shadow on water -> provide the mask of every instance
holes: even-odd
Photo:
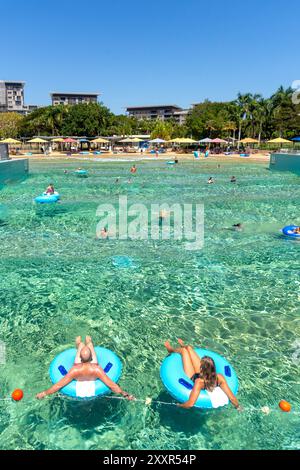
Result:
[[[64,419],[64,423],[80,430],[93,429],[104,424],[105,422],[109,422],[111,426],[118,423],[122,417],[123,411],[122,402],[107,400],[101,398],[89,400],[63,399],[60,396],[52,400],[50,408],[50,413],[56,423],[58,419]]]
[[[160,422],[163,427],[167,427],[171,428],[175,432],[183,432],[187,435],[190,436],[198,434],[202,427],[206,425],[208,415],[208,411],[196,409],[191,410],[178,407],[174,406],[162,405],[154,403],[152,405],[152,409],[158,413],[160,417]],[[170,395],[164,392],[162,392],[155,400],[166,402],[170,402]]]
[[[67,212],[67,210],[63,205],[57,204],[37,204],[35,207],[35,211],[37,216],[42,217],[54,217],[59,214],[63,214]]]

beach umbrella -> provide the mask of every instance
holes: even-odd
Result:
[[[295,142],[300,142],[300,136],[299,136],[297,137],[296,137],[292,139],[291,140]]]
[[[106,139],[102,138],[98,138],[94,139],[90,142],[93,143],[109,143],[110,141]]]
[[[51,142],[60,143],[64,142],[64,139],[63,138],[55,138],[51,139],[53,141]]]
[[[198,142],[201,143],[209,143],[213,142],[213,140],[209,138],[206,138],[202,139]]]
[[[22,144],[22,142],[18,140],[11,138],[8,138],[1,140],[0,143],[13,144]]]
[[[228,141],[218,138],[214,139],[210,142],[215,143],[219,143],[219,144],[223,143],[226,144],[224,143],[228,144]]]
[[[27,143],[48,143],[48,141],[44,139],[38,138],[33,138],[35,139],[28,140]]]
[[[62,142],[69,143],[77,143],[77,140],[70,138],[66,138],[62,140],[64,141]]]
[[[244,138],[244,139],[239,142],[242,143],[247,144],[254,143],[259,143],[259,141],[255,139],[251,138]]]
[[[149,141],[149,143],[153,143],[158,144],[167,142],[163,139],[157,138],[155,139],[153,139]]]
[[[291,141],[286,139],[281,138],[278,138],[270,140],[269,139],[268,143],[275,143],[273,144],[278,143],[278,144],[285,143],[291,143]]]

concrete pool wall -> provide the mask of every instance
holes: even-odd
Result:
[[[283,171],[288,171],[296,173],[300,175],[300,152],[299,154],[295,153],[275,153],[270,155],[270,170]]]
[[[0,160],[0,184],[4,184],[18,180],[23,178],[27,176],[29,171],[29,159],[19,159],[17,160]]]

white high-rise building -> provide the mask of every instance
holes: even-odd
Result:
[[[24,88],[25,82],[21,81],[8,81],[0,80],[0,110],[6,112],[22,112],[24,105]]]
[[[25,81],[0,80],[0,112],[14,112],[22,114],[27,114],[31,111],[38,107],[34,105],[25,106],[24,101],[24,91]]]

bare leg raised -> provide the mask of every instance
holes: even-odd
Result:
[[[85,346],[81,339],[81,336],[78,336],[75,341],[77,349],[76,355],[75,357],[74,364],[81,364],[82,361],[81,360],[80,354],[83,347]]]
[[[172,352],[180,353],[182,357],[182,359],[184,371],[189,378],[193,377],[193,376],[196,372],[193,365],[191,358],[186,348],[173,348],[170,344],[168,340],[165,344],[165,346],[169,353],[174,353]]]

